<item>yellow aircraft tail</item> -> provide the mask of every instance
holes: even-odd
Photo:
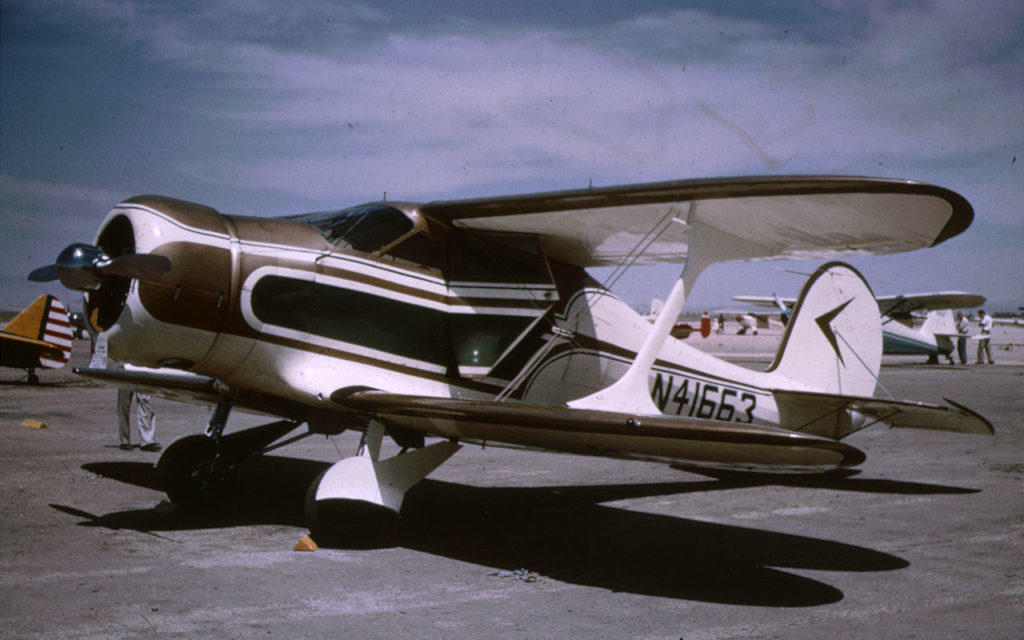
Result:
[[[53,345],[59,349],[60,357],[40,356],[40,364],[43,368],[52,369],[63,367],[70,358],[73,335],[68,314],[63,304],[55,296],[47,294],[40,297],[15,317],[2,329],[5,332],[33,340],[40,340]]]

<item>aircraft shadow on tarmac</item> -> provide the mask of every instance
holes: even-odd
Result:
[[[909,566],[903,558],[858,546],[816,538],[645,513],[600,504],[614,500],[730,489],[769,483],[715,480],[638,484],[516,488],[500,487],[487,488],[427,480],[407,493],[401,526],[385,546],[398,546],[507,571],[523,570],[543,578],[637,594],[729,604],[788,607],[824,605],[842,600],[843,593],[830,585],[780,569],[851,572],[890,571]],[[124,511],[97,516],[65,505],[50,505],[55,509],[85,519],[80,525],[135,530],[162,537],[159,532],[274,523],[304,527],[302,504],[307,486],[328,464],[285,457],[265,456],[247,462],[240,471],[238,497],[231,507],[214,514],[177,510],[165,515],[154,509]],[[817,479],[799,485],[841,490],[915,494],[972,492],[962,488],[893,481],[846,478]],[[144,463],[106,462],[85,464],[83,468],[104,477],[157,490],[162,489],[152,465]]]

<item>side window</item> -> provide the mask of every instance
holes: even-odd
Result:
[[[384,256],[439,271],[443,270],[445,258],[444,250],[440,242],[423,233],[416,233],[385,252]]]
[[[450,281],[489,282],[514,282],[526,284],[551,283],[552,279],[537,239],[532,236],[512,234],[492,234],[460,233],[455,238]]]
[[[446,365],[450,360],[444,329],[445,312],[362,292],[300,279],[278,276],[265,276],[255,284],[252,294],[252,311],[262,322],[422,361]]]
[[[531,323],[534,318],[518,316],[494,316],[475,314],[451,314],[450,319],[450,328],[456,361],[460,367],[481,367],[489,369],[515,338],[519,336]]]

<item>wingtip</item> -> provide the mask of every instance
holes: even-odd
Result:
[[[943,400],[960,412],[979,422],[984,429],[975,431],[974,433],[993,435],[995,434],[994,426],[987,418],[965,406],[943,396]]]

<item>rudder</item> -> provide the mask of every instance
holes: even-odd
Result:
[[[851,266],[839,261],[821,265],[808,280],[796,302],[774,362],[768,370],[775,378],[772,385],[778,388],[800,388],[826,393],[865,396],[871,396],[875,389],[882,356],[882,333],[879,309],[873,293],[861,274]]]
[[[41,296],[9,322],[3,329],[6,332],[34,340],[40,340],[51,344],[58,348],[61,356],[48,357],[40,354],[39,362],[43,368],[52,369],[63,367],[70,358],[73,334],[68,314],[63,304],[53,295],[46,294]]]

